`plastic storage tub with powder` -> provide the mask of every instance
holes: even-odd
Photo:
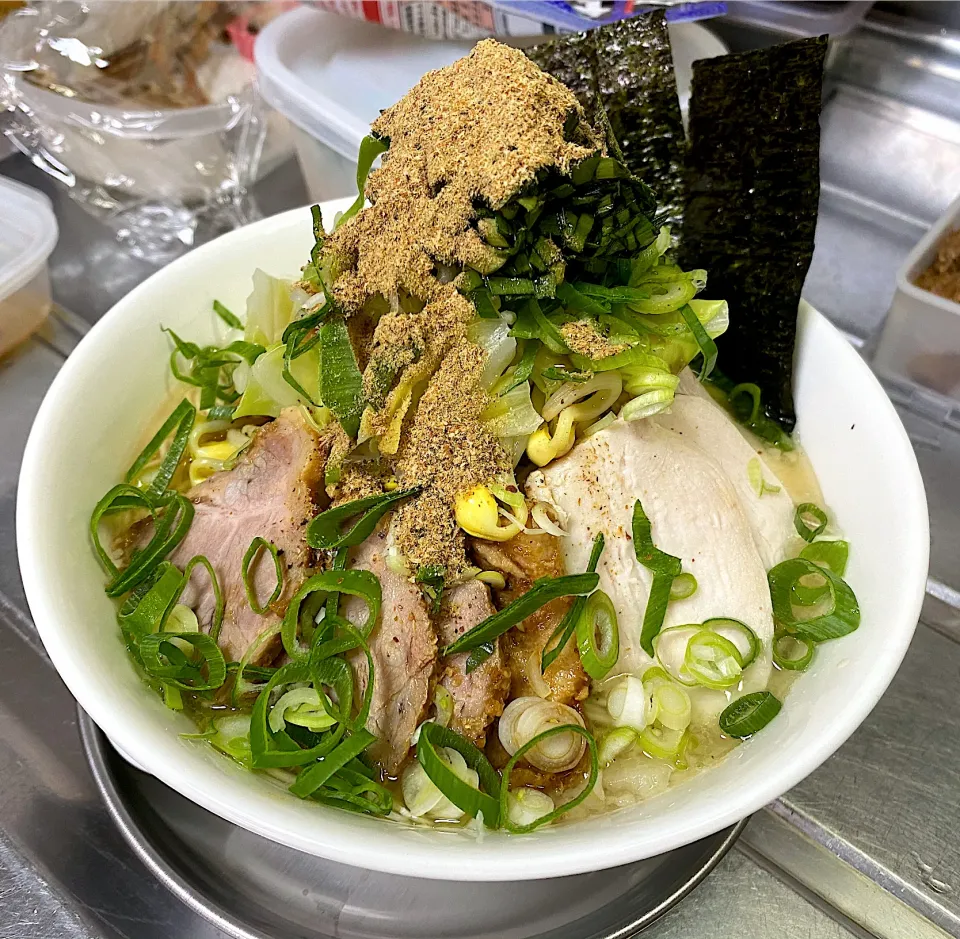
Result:
[[[322,201],[356,193],[356,162],[360,143],[380,111],[400,99],[427,71],[447,65],[469,52],[474,42],[436,42],[360,20],[303,7],[277,18],[257,38],[255,57],[262,96],[293,123],[297,153],[311,201]],[[682,110],[688,100],[692,61],[726,53],[724,44],[698,23],[669,23]]]
[[[960,400],[960,302],[951,298],[959,295],[950,290],[948,296],[941,296],[922,286],[921,275],[935,264],[955,272],[948,276],[952,285],[960,284],[960,257],[950,252],[960,232],[960,195],[907,257],[897,276],[897,286],[890,309],[878,339],[872,361],[874,369],[885,377],[902,378]]]
[[[15,182],[0,178],[0,218],[4,219],[0,232],[0,357],[22,342],[43,323],[51,308],[51,292],[47,262],[57,242],[58,226],[49,200],[41,193]]]

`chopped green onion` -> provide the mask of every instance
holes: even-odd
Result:
[[[430,601],[431,612],[435,615],[439,613],[441,606],[443,592],[445,588],[444,568],[434,565],[423,565],[416,571],[415,582],[420,585]]]
[[[525,310],[529,311],[537,328],[536,336],[552,353],[560,355],[569,354],[570,350],[565,341],[559,328],[550,321],[543,313],[539,304],[536,299],[532,299],[526,305]]]
[[[256,769],[300,766],[311,763],[332,751],[342,738],[345,728],[342,723],[320,737],[319,742],[305,748],[301,747],[285,730],[276,733],[269,727],[268,716],[271,695],[274,690],[288,684],[299,684],[312,681],[311,671],[308,663],[294,662],[278,668],[258,695],[251,715],[250,732],[251,766]]]
[[[746,668],[755,660],[761,649],[761,643],[754,630],[741,621],[730,618],[711,618],[703,622],[704,629],[711,631],[729,641],[736,647],[740,657],[742,667]]]
[[[647,697],[642,681],[635,676],[627,674],[618,677],[608,692],[606,707],[615,725],[631,727],[640,732],[650,719]]]
[[[686,599],[691,596],[696,592],[698,585],[696,578],[692,573],[686,572],[682,572],[672,579],[670,594],[670,601]]]
[[[473,650],[481,645],[492,641],[551,601],[562,597],[587,595],[596,589],[599,579],[596,573],[585,573],[551,578],[544,578],[535,582],[531,589],[498,612],[490,616],[446,647],[442,653],[443,657],[460,652]]]
[[[696,679],[687,672],[685,664],[686,651],[690,640],[703,629],[699,624],[676,626],[664,629],[656,636],[654,642],[655,656],[658,663],[671,679],[675,680],[686,686],[692,686],[698,683]]]
[[[95,507],[90,519],[89,530],[92,543],[101,565],[106,573],[113,577],[118,576],[118,569],[109,553],[100,540],[100,524],[105,516],[114,512],[136,508],[141,508],[156,516],[155,507],[142,490],[128,484],[118,484],[110,489],[99,501]]]
[[[144,582],[159,564],[185,537],[194,516],[195,508],[192,502],[179,493],[172,492],[165,495],[159,506],[164,510],[160,516],[154,515],[154,533],[147,545],[133,553],[129,565],[117,574],[104,590],[109,597],[116,598]],[[93,521],[98,522],[103,513],[101,509],[102,501],[94,511]],[[103,499],[111,497],[109,492]]]
[[[240,698],[246,694],[257,692],[262,689],[263,685],[247,681],[245,675],[249,672],[255,676],[260,675],[262,681],[269,681],[271,673],[264,676],[258,667],[249,665],[250,661],[276,637],[280,634],[282,623],[276,622],[268,626],[249,644],[238,663],[229,663],[236,668],[233,685],[231,692],[231,702],[234,707],[240,707]]]
[[[213,310],[229,327],[242,330],[244,328],[242,323],[237,316],[233,313],[219,301],[215,299],[213,302]]]
[[[692,705],[690,697],[686,690],[675,683],[666,676],[662,678],[650,678],[644,681],[644,689],[650,700],[651,706],[651,718],[648,723],[659,722],[663,727],[674,730],[684,730],[689,726],[692,716]]]
[[[572,284],[568,282],[563,282],[557,286],[556,294],[558,299],[563,302],[567,309],[596,316],[602,314],[610,312],[610,304],[601,300],[582,293]]]
[[[799,557],[829,569],[840,578],[844,575],[849,555],[849,542],[842,540],[820,541],[806,545],[801,551]]]
[[[362,374],[359,369],[343,316],[333,316],[323,323],[320,333],[320,374],[322,403],[334,414],[344,431],[350,438],[355,438],[359,430],[360,420],[364,406]]]
[[[794,520],[795,529],[802,539],[808,542],[812,542],[825,530],[828,520],[826,513],[819,507],[812,503],[807,502],[799,505],[796,510]]]
[[[488,291],[495,296],[508,296],[531,295],[536,291],[533,280],[529,278],[513,277],[489,277],[486,282]]]
[[[434,722],[427,722],[422,725],[417,745],[416,758],[433,784],[456,806],[466,814],[474,818],[482,814],[483,824],[491,828],[499,828],[501,821],[501,802],[496,797],[501,791],[501,779],[483,752],[459,734]],[[437,751],[442,747],[448,747],[460,753],[469,768],[475,771],[479,778],[480,788],[474,788],[458,776]]]
[[[541,372],[542,377],[549,381],[580,383],[588,381],[592,377],[592,373],[574,371],[561,366],[549,366]]]
[[[747,738],[761,730],[780,712],[782,704],[770,691],[758,691],[740,697],[727,706],[719,716],[719,725],[722,732],[730,737]]]
[[[772,654],[774,663],[783,669],[794,671],[801,671],[806,669],[812,661],[815,650],[815,645],[812,641],[801,639],[788,635],[781,635],[774,639]]]
[[[758,497],[762,497],[766,493],[774,494],[780,492],[782,488],[767,483],[764,478],[762,465],[759,457],[753,457],[748,463],[747,468],[748,480],[752,488]]]
[[[639,736],[639,742],[643,750],[650,756],[656,759],[669,760],[675,760],[684,749],[688,732],[684,729],[676,729],[654,724],[645,728]]]
[[[696,341],[702,356],[702,362],[698,377],[701,382],[709,377],[716,365],[718,353],[716,342],[710,336],[692,308],[686,302],[680,309],[681,314]]]
[[[860,623],[860,611],[855,594],[845,582],[828,568],[819,566],[808,560],[795,557],[775,566],[768,574],[775,623],[779,630],[797,638],[818,642],[841,637],[855,631]],[[794,611],[793,592],[798,581],[811,574],[825,576],[832,603],[829,612],[800,619]]]
[[[509,383],[498,393],[501,397],[529,380],[533,372],[537,356],[538,348],[533,342],[528,342],[525,346],[519,362],[509,374]]]
[[[844,575],[849,554],[849,545],[847,541],[837,540],[835,541],[819,541],[807,545],[801,550],[799,557],[829,569],[840,578]],[[812,606],[822,601],[829,591],[826,578],[821,575],[811,575],[795,581],[792,591],[793,603],[803,606]]]
[[[687,673],[700,684],[706,687],[716,689],[726,689],[738,683],[742,675],[742,662],[738,648],[731,641],[716,633],[703,629],[695,634],[688,642],[684,658],[684,667]]]
[[[555,802],[546,792],[526,786],[510,791],[508,795],[508,810],[506,816],[514,826],[524,826],[537,821],[555,809]]]
[[[366,637],[374,627],[381,609],[382,597],[380,582],[373,573],[363,570],[330,570],[312,576],[299,588],[292,598],[284,615],[281,636],[284,648],[291,659],[298,661],[306,655],[306,650],[298,646],[297,635],[300,624],[300,612],[302,604],[312,593],[322,594],[322,599],[331,594],[344,593],[359,597],[365,602],[368,610],[367,620],[359,627],[360,635]]]
[[[289,788],[291,792],[301,798],[306,798],[322,786],[378,738],[365,729],[360,729],[352,734],[328,754],[321,756],[316,763],[301,771],[296,780]]]
[[[511,834],[521,834],[530,832],[553,821],[582,803],[592,792],[599,775],[599,759],[596,741],[591,733],[576,723],[552,727],[537,735],[516,750],[503,769],[500,785],[499,813],[501,826]],[[547,739],[556,735],[571,732],[578,734],[585,739],[590,755],[590,772],[584,788],[572,799],[532,822],[525,825],[517,825],[510,819],[509,812],[510,777],[514,768],[527,752],[543,743]]]
[[[638,742],[638,733],[634,728],[627,726],[613,728],[605,734],[598,743],[598,759],[601,767],[605,768],[617,758],[630,750]]]
[[[167,488],[179,465],[189,440],[196,416],[196,409],[185,398],[175,409],[129,468],[125,476],[125,483],[133,483],[170,434],[174,433],[170,446],[150,484],[144,490],[148,499],[157,500]]]
[[[248,602],[253,612],[259,615],[263,615],[282,593],[284,582],[284,570],[276,545],[262,537],[258,536],[253,539],[242,560],[241,575],[244,588]],[[260,606],[256,593],[256,586],[251,580],[250,569],[261,548],[268,551],[273,559],[276,575],[276,585],[271,595],[264,605]]]
[[[216,689],[222,685],[226,677],[226,667],[224,657],[215,640],[205,633],[189,632],[177,633],[162,632],[148,634],[141,639],[138,650],[144,668],[148,674],[178,688],[195,691]],[[199,661],[190,657],[173,640],[191,645],[194,654],[201,656]],[[205,666],[207,671],[206,678],[201,673]]]
[[[207,630],[208,634],[216,641],[219,636],[225,609],[225,598],[214,568],[208,558],[202,555],[197,555],[190,559],[184,569],[181,584],[176,596],[177,602],[188,584],[195,567],[200,566],[204,567],[210,580],[215,602],[213,618]],[[161,629],[164,624],[161,620]]]
[[[486,319],[491,319],[495,320],[499,319],[499,312],[493,301],[490,289],[486,288],[479,288],[470,293],[469,298],[473,303],[479,317]]]
[[[668,574],[673,578],[681,573],[681,560],[662,551],[654,545],[652,537],[652,525],[645,513],[639,498],[634,505],[632,524],[632,533],[635,553],[638,561],[649,570],[656,574]]]
[[[608,595],[601,590],[597,590],[587,598],[576,625],[579,652],[583,668],[590,677],[597,680],[602,679],[616,663],[619,656],[619,631],[616,611]]]
[[[577,627],[586,601],[584,597],[578,597],[548,639],[544,646],[541,658],[541,674],[545,672],[566,646]],[[587,573],[594,573],[605,544],[604,536],[601,532],[595,538],[588,561]]]
[[[306,540],[310,546],[317,549],[330,550],[360,545],[371,534],[382,516],[400,501],[416,496],[422,490],[418,487],[373,495],[346,503],[320,513],[309,524],[306,531]],[[342,526],[356,518],[353,525],[344,531]]]
[[[652,582],[650,592],[644,614],[640,640],[640,645],[648,655],[653,655],[653,643],[662,628],[667,608],[670,598],[674,575],[667,573],[655,573]]]
[[[632,534],[635,553],[638,561],[654,574],[641,631],[640,645],[648,655],[653,655],[653,640],[661,630],[670,596],[674,578],[681,573],[681,560],[662,551],[655,546],[652,539],[652,526],[638,498],[634,506],[632,524]]]
[[[172,563],[162,560],[149,579],[140,585],[125,599],[118,612],[117,619],[124,637],[133,648],[137,647],[143,637],[158,631],[167,613],[176,602],[182,589],[183,575]]]
[[[356,180],[358,192],[357,198],[343,214],[336,223],[335,228],[339,228],[363,209],[365,200],[365,187],[368,175],[376,158],[389,149],[389,140],[381,139],[368,135],[361,141],[358,155]]]

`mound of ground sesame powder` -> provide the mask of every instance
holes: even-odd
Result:
[[[479,419],[488,399],[479,384],[485,353],[467,339],[466,326],[476,315],[472,304],[459,293],[451,279],[464,266],[490,274],[504,258],[481,238],[473,224],[477,204],[499,209],[543,169],[569,170],[572,164],[602,149],[573,94],[518,51],[488,39],[452,66],[430,73],[373,124],[373,132],[391,143],[365,189],[371,204],[333,233],[323,245],[337,273],[331,293],[350,318],[380,315],[365,347],[355,351],[364,368],[365,410],[358,443],[375,449],[376,460],[354,463],[330,494],[338,501],[383,484],[385,461],[401,486],[422,486],[422,494],[399,509],[394,532],[398,546],[414,566],[438,565],[455,575],[466,565],[462,533],[456,526],[452,509],[457,493],[510,473],[513,464]],[[586,145],[565,140],[564,125],[572,112],[578,117]]]

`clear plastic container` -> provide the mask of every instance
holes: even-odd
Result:
[[[840,0],[804,2],[800,0],[731,0],[727,4],[727,18],[736,22],[798,37],[809,37],[823,34],[840,35],[846,33],[863,21],[873,4],[872,0]]]
[[[960,197],[958,197],[908,256],[898,273],[896,291],[873,354],[872,365],[881,376],[909,381],[960,400],[960,304],[917,286],[916,279],[935,259],[942,239],[951,232],[960,230]]]
[[[155,262],[165,262],[195,243],[198,237],[208,237],[257,217],[247,198],[247,188],[255,178],[265,134],[264,109],[253,85],[207,106],[151,109],[138,105],[97,104],[31,84],[25,75],[37,67],[36,45],[57,38],[58,48],[87,49],[74,35],[81,32],[87,14],[79,3],[77,16],[60,20],[55,9],[26,7],[7,17],[0,32],[0,58],[6,71],[0,77],[0,105],[9,107],[11,125],[6,131],[35,164],[69,187],[71,197],[114,230],[118,238],[133,255]]]
[[[471,42],[435,42],[359,20],[307,7],[286,13],[267,26],[256,40],[255,56],[261,93],[265,100],[290,120],[294,127],[295,146],[311,200],[322,201],[356,193],[356,161],[360,143],[381,110],[393,104],[428,71],[448,65],[471,50]]]
[[[4,355],[25,340],[44,322],[51,308],[51,292],[48,269],[48,260],[58,240],[58,225],[49,200],[42,194],[26,186],[0,177],[0,269],[0,356]]]

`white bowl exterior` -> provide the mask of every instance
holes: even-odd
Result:
[[[778,719],[716,767],[646,803],[589,821],[554,827],[526,836],[455,834],[408,828],[298,800],[267,776],[249,773],[200,742],[183,740],[177,734],[193,729],[187,718],[166,708],[138,677],[119,638],[113,603],[102,593],[104,578],[88,542],[87,525],[92,506],[120,477],[156,424],[160,402],[177,400],[167,366],[169,341],[159,330],[161,323],[192,339],[211,340],[219,329],[210,308],[214,297],[242,312],[254,267],[277,275],[294,277],[312,242],[309,213],[298,209],[236,231],[198,249],[151,277],[106,314],[68,359],[42,405],[25,452],[18,501],[18,545],[24,584],[38,630],[57,670],[81,705],[124,753],[180,793],[234,823],[287,846],[361,867],[427,878],[494,881],[551,877],[607,868],[661,853],[729,826],[784,793],[834,752],[870,712],[896,672],[914,631],[923,596],[928,559],[928,522],[922,482],[910,443],[886,395],[858,354],[822,316],[804,303],[801,308],[796,387],[800,437],[817,470],[827,502],[852,545],[848,577],[862,604],[862,625],[855,634],[820,647],[814,665],[794,686]],[[324,205],[327,220],[350,201]]]

